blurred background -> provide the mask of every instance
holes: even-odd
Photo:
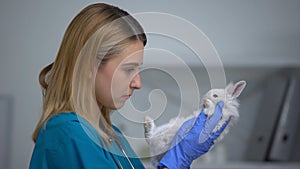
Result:
[[[218,52],[224,69],[227,84],[231,81],[246,80],[248,85],[240,97],[240,119],[221,143],[215,146],[213,150],[193,163],[193,168],[300,168],[300,110],[299,106],[300,90],[300,1],[296,0],[228,0],[220,1],[216,0],[204,1],[200,0],[182,1],[177,0],[155,1],[121,1],[111,0],[105,2],[118,6],[126,10],[130,13],[145,12],[159,12],[168,13],[185,19],[203,31],[210,40]],[[32,0],[12,0],[0,2],[0,119],[0,168],[7,169],[28,168],[34,144],[30,137],[42,112],[42,100],[38,77],[40,70],[55,59],[64,31],[74,16],[87,5],[99,1],[51,0],[44,1]],[[141,72],[143,83],[143,88],[135,93],[130,102],[136,109],[142,112],[148,110],[152,104],[158,104],[163,100],[167,100],[161,115],[155,120],[158,125],[166,123],[172,117],[191,114],[200,105],[192,97],[182,99],[177,78],[182,78],[186,76],[185,67],[170,60],[163,60],[152,59],[145,54],[145,66],[164,67],[174,74],[169,74],[161,70],[148,68]],[[193,88],[188,88],[184,91],[191,94],[199,92],[200,96],[212,87],[208,73],[207,68],[187,46],[169,37],[154,35],[149,35],[147,48],[157,48],[166,50],[181,58],[190,69],[195,78],[198,92]],[[126,119],[121,113],[114,112],[112,116],[113,123],[121,129],[126,136],[143,139],[143,124]],[[139,156],[143,157],[144,164],[150,167],[148,156],[149,152],[147,145],[142,141],[132,145]],[[183,115],[178,111],[182,108]],[[122,112],[129,110],[125,107]]]

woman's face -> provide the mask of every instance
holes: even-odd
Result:
[[[118,109],[122,107],[127,99],[132,95],[135,89],[141,89],[142,85],[139,73],[139,69],[143,61],[143,52],[144,46],[142,42],[138,41],[132,43],[127,47],[119,54],[113,57],[104,64],[100,64],[97,73],[95,83],[95,87],[96,97],[99,107],[105,106],[111,109]]]

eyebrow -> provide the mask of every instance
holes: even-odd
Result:
[[[124,66],[136,66],[137,67],[143,64],[144,63],[138,64],[140,63],[135,63],[131,62],[129,63],[125,63],[121,65]]]

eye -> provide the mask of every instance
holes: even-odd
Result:
[[[132,68],[129,68],[125,70],[129,73],[130,73],[134,71],[136,69]]]
[[[216,94],[214,94],[213,97],[216,98],[219,96]]]
[[[134,68],[125,68],[124,70],[127,74],[131,74],[135,72],[137,70]]]

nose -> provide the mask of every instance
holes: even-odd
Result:
[[[138,72],[133,78],[130,84],[130,87],[136,89],[140,89],[142,86],[141,77],[140,79],[140,75]]]

